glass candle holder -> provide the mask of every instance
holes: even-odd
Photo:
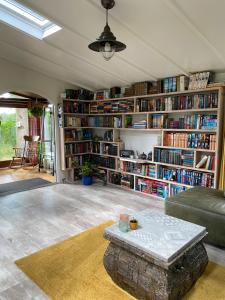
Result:
[[[125,214],[121,214],[120,217],[119,223],[119,227],[120,231],[124,232],[128,232],[129,228],[129,215]]]

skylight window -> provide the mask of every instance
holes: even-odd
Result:
[[[42,39],[62,29],[61,27],[55,24],[44,17],[35,12],[29,8],[21,4],[14,0],[0,0],[0,21],[1,21],[22,31],[39,39]]]

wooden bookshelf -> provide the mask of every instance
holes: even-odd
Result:
[[[73,170],[73,168],[65,168],[65,145],[71,143],[80,143],[87,142],[86,140],[75,141],[65,141],[65,131],[72,130],[78,130],[87,129],[93,131],[104,131],[113,130],[113,141],[105,141],[103,140],[97,141],[101,144],[107,143],[110,144],[118,144],[118,151],[117,155],[104,154],[104,153],[82,152],[74,155],[78,155],[91,154],[97,157],[107,157],[115,160],[115,168],[100,166],[99,167],[107,172],[107,178],[109,179],[111,173],[114,172],[125,175],[133,176],[134,182],[134,186],[133,190],[137,191],[136,182],[139,177],[147,180],[151,180],[167,184],[168,192],[169,197],[172,193],[172,186],[187,188],[191,188],[192,185],[165,179],[159,178],[159,171],[160,167],[166,167],[174,169],[184,169],[188,171],[210,174],[214,177],[213,187],[217,189],[218,185],[219,168],[221,153],[221,142],[224,112],[223,102],[224,96],[224,91],[222,87],[214,87],[205,89],[177,92],[126,97],[100,100],[93,100],[87,101],[72,99],[62,100],[65,101],[87,103],[89,106],[89,113],[84,113],[64,112],[61,117],[86,117],[89,121],[89,117],[118,117],[122,118],[122,125],[120,128],[101,126],[103,127],[88,126],[74,127],[68,126],[60,128],[61,145],[62,161],[61,159],[62,170]],[[153,144],[153,161],[146,160],[144,161],[139,159],[123,158],[119,157],[119,152],[123,147],[118,140],[121,131],[140,131],[140,133],[157,133],[161,134],[161,144],[157,146]],[[216,107],[207,107],[197,108],[159,110],[141,111],[137,111],[137,101],[141,100],[154,101],[158,99],[162,99],[161,101],[169,97],[176,96],[188,96],[193,97],[197,95],[210,95],[211,93],[216,94],[218,101]],[[163,128],[149,128],[150,124],[150,117],[158,114],[168,116],[172,118],[177,115],[181,118],[185,116],[191,116],[198,115],[202,116],[209,115],[217,115],[217,128]],[[215,135],[215,149],[187,147],[175,147],[166,145],[164,139],[165,135],[171,133],[198,134],[210,134]],[[154,148],[173,150],[182,150],[194,153],[193,167],[154,161]],[[117,102],[118,103],[126,101],[133,102],[133,111],[115,112],[91,112],[91,105]],[[132,172],[125,172],[120,169],[120,165],[122,161],[132,162],[138,164],[150,164],[155,166],[156,177],[139,174]],[[143,116],[147,122],[146,128],[129,128],[125,127],[125,118],[130,115],[133,116]],[[197,163],[202,154],[215,156],[215,166],[214,170],[202,168],[196,168]],[[197,105],[193,102],[195,107]],[[91,142],[91,138],[88,142]]]

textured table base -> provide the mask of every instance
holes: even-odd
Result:
[[[149,300],[169,300],[180,299],[192,286],[202,274],[208,262],[207,254],[202,242],[196,244],[180,257],[166,269],[163,268],[155,264],[154,261],[150,262],[141,257],[130,252],[111,242],[106,250],[103,261],[107,272],[116,284],[134,296],[138,299]]]

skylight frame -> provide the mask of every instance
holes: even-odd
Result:
[[[54,33],[62,29],[62,28],[29,8],[21,4],[14,0],[0,0],[0,21],[1,21],[24,32],[37,38],[41,40]]]

